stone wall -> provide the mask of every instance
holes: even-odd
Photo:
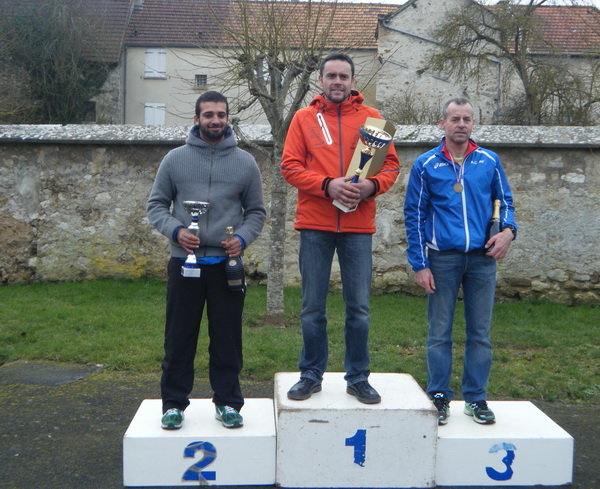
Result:
[[[109,126],[0,126],[0,282],[6,284],[110,278],[164,277],[168,248],[166,240],[149,226],[145,213],[145,203],[158,165],[166,152],[183,143],[187,129],[183,127]],[[475,130],[474,137],[480,144],[499,152],[514,192],[519,236],[498,268],[498,296],[502,299],[539,299],[572,304],[600,304],[600,131],[596,128],[545,128],[484,126]],[[414,283],[405,255],[405,240],[402,209],[408,169],[418,155],[438,143],[441,132],[435,126],[399,126],[395,141],[403,169],[396,185],[385,195],[378,198],[377,232],[374,238],[374,292],[400,291],[417,294],[423,293]],[[285,279],[288,285],[298,284],[297,255],[298,235],[293,229],[295,192],[290,186],[286,235]],[[269,233],[266,227],[262,235],[246,254],[249,275],[254,282],[266,283]],[[269,162],[255,152],[263,174],[267,206],[271,179]],[[267,127],[250,128],[256,142],[269,145]],[[339,286],[339,274],[334,266],[332,286]]]

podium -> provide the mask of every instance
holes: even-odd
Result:
[[[365,405],[347,393],[344,373],[325,373],[321,391],[305,401],[288,400],[286,391],[299,380],[299,372],[275,374],[274,399],[247,399],[243,409],[244,427],[237,429],[226,429],[214,417],[214,405],[210,399],[193,399],[185,412],[185,420],[180,430],[162,430],[160,424],[162,402],[157,399],[143,400],[126,432],[123,441],[123,480],[126,487],[183,486],[213,485],[217,486],[278,485],[284,488],[432,488],[437,486],[514,486],[565,485],[572,482],[574,442],[570,435],[529,401],[488,401],[497,418],[497,424],[479,425],[463,413],[463,401],[451,401],[448,425],[437,426],[437,409],[409,374],[371,374],[369,380],[382,396],[381,404]]]
[[[277,433],[277,482],[281,487],[374,488],[413,487],[434,487],[437,432],[437,410],[413,378],[406,374],[370,374],[369,381],[382,397],[381,403],[370,405],[360,403],[355,397],[346,393],[346,383],[343,373],[325,373],[321,391],[303,402],[287,399],[287,391],[299,378],[299,373],[278,373],[275,377],[275,406]]]
[[[497,423],[490,425],[477,425],[470,416],[463,415],[464,402],[452,401],[450,405],[450,417],[447,425],[439,427],[438,436],[436,484],[446,486],[507,486],[564,485],[572,482],[573,464],[573,438],[532,403],[525,401],[489,401],[488,405],[496,415]]]
[[[178,430],[163,430],[160,425],[162,410],[162,400],[155,399],[142,402],[124,437],[123,444],[123,474],[124,486],[179,486],[220,485],[273,485],[275,481],[275,460],[276,438],[272,399],[247,399],[241,412],[244,417],[244,427],[235,429],[226,429],[215,418],[215,409],[211,399],[193,399],[185,412],[185,418],[182,428]]]

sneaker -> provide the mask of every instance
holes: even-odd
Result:
[[[307,378],[302,378],[290,388],[287,394],[287,398],[294,400],[305,400],[310,398],[313,393],[319,392],[322,390],[321,383],[312,380]]]
[[[348,394],[355,396],[360,402],[367,404],[375,404],[381,402],[381,397],[373,387],[366,381],[362,381],[356,383],[352,385],[348,385],[346,390]]]
[[[473,417],[474,421],[480,424],[491,424],[495,423],[495,416],[492,410],[488,407],[487,403],[484,399],[483,401],[479,401],[470,403],[465,403],[464,414],[468,415]]]
[[[216,405],[216,409],[215,418],[220,421],[224,427],[229,428],[238,428],[243,426],[243,418],[238,411],[231,407],[226,405],[222,406]]]
[[[443,425],[447,424],[450,414],[448,397],[444,393],[438,392],[431,397],[433,403],[438,411],[438,425]]]
[[[171,408],[166,411],[163,416],[161,420],[161,427],[164,429],[171,430],[180,429],[182,425],[184,418],[184,413],[181,409]]]

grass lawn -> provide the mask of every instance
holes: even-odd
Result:
[[[162,358],[165,285],[162,281],[139,280],[135,281],[103,281],[58,283],[0,287],[0,363],[22,360],[47,360],[88,364],[101,364],[112,370],[143,372],[159,372]],[[496,304],[492,329],[494,356],[489,392],[490,399],[517,399],[600,403],[600,336],[598,307],[573,307],[543,303],[512,302]],[[372,318],[370,344],[372,372],[408,372],[424,387],[426,380],[425,342],[427,334],[426,299],[398,294],[372,296],[371,304]],[[276,372],[296,371],[302,342],[298,318],[301,298],[299,289],[286,289],[286,327],[269,326],[264,320],[266,296],[265,287],[250,286],[246,301],[244,335],[245,366],[242,375],[247,380],[271,381]],[[330,353],[328,371],[343,371],[343,332],[344,306],[340,292],[330,293],[328,308]],[[453,387],[459,396],[464,340],[462,309],[459,305],[455,317]],[[203,323],[196,364],[199,374],[204,376],[207,364],[207,333]]]

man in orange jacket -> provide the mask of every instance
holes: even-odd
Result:
[[[288,399],[303,400],[320,391],[323,374],[327,367],[328,353],[326,306],[333,254],[337,252],[341,273],[344,300],[346,305],[345,336],[346,349],[344,366],[346,373],[347,393],[356,397],[360,402],[371,404],[381,402],[380,394],[368,383],[369,369],[368,335],[370,323],[369,301],[372,271],[372,236],[375,231],[375,197],[387,191],[394,183],[399,173],[399,163],[393,144],[389,145],[388,153],[380,172],[372,178],[362,178],[355,184],[346,174],[359,139],[359,129],[369,116],[381,118],[377,110],[362,104],[364,97],[353,89],[355,81],[353,60],[345,54],[338,53],[327,56],[321,63],[318,81],[324,91],[315,97],[309,106],[298,111],[291,122],[284,148],[281,169],[284,179],[298,189],[298,198],[295,228],[300,231],[299,265],[302,278],[302,308],[300,316],[303,336],[303,346],[299,364],[301,378],[288,392]],[[348,208],[358,206],[355,211],[345,213],[331,203],[335,199]]]

